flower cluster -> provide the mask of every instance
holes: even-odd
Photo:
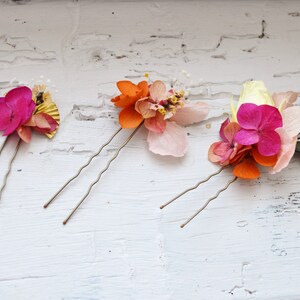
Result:
[[[166,86],[163,82],[158,80],[149,85],[145,80],[136,85],[130,81],[121,81],[117,82],[117,86],[121,94],[111,100],[116,106],[122,108],[122,110],[119,115],[119,121],[122,128],[135,128],[144,121],[145,126],[149,131],[147,140],[149,145],[149,149],[154,153],[162,155],[169,155],[177,157],[181,157],[186,153],[188,144],[186,131],[181,127],[202,121],[208,115],[208,108],[207,104],[199,102],[196,103],[188,102],[183,91],[176,91],[172,89],[167,90]]]
[[[236,177],[246,179],[255,179],[260,176],[259,165],[269,167],[269,172],[274,173],[279,172],[288,165],[295,151],[297,140],[297,136],[300,131],[300,107],[294,106],[298,94],[293,92],[280,93],[276,93],[271,96],[266,89],[264,83],[260,81],[252,81],[244,83],[244,88],[242,92],[236,108],[231,102],[232,116],[231,120],[225,120],[221,126],[220,131],[221,141],[212,144],[209,150],[208,157],[211,162],[217,163],[223,166],[230,165],[234,165],[233,173]]]
[[[49,138],[53,137],[59,124],[59,115],[58,110],[55,104],[52,100],[49,92],[45,91],[46,86],[35,86],[32,90],[25,86],[12,89],[4,97],[0,97],[0,131],[3,131],[3,135],[6,136],[10,135],[15,132],[17,132],[20,138],[25,142],[30,143],[32,130],[33,129],[40,133],[47,135]]]

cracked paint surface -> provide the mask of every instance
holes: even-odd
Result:
[[[237,100],[243,82],[252,79],[264,80],[269,89],[275,91],[293,90],[299,92],[300,5],[298,1],[134,1],[60,1],[0,0],[0,94],[15,86],[42,81],[48,85],[61,112],[61,127],[53,142],[34,135],[31,145],[22,145],[0,204],[0,300],[48,299],[197,300],[225,299],[296,300],[300,299],[300,236],[299,155],[295,156],[288,168],[276,175],[263,174],[259,180],[251,182],[237,181],[183,231],[178,225],[231,178],[228,170],[164,210],[159,210],[160,205],[217,169],[207,161],[207,151],[211,143],[217,139],[220,123],[228,116],[230,99]],[[41,207],[118,128],[118,112],[109,101],[117,92],[115,82],[121,79],[140,80],[148,72],[152,80],[161,79],[172,85],[179,81],[187,88],[191,101],[202,99],[212,107],[206,122],[188,128],[190,150],[185,158],[158,157],[147,150],[146,131],[141,129],[105,175],[71,222],[64,228],[61,223],[79,198],[130,133],[124,130],[61,196],[47,211]],[[0,177],[16,144],[16,140],[11,139],[0,158]]]

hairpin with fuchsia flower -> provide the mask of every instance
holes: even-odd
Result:
[[[47,208],[65,188],[76,178],[80,175],[81,171],[89,165],[94,158],[100,154],[104,147],[106,147],[122,129],[134,129],[133,131],[100,173],[97,178],[90,186],[85,194],[63,223],[65,225],[88,196],[96,183],[98,183],[102,176],[108,169],[111,163],[116,159],[120,152],[128,143],[143,124],[148,131],[148,138],[149,150],[155,154],[164,155],[169,155],[175,157],[180,157],[184,156],[188,148],[188,144],[187,133],[183,127],[204,120],[208,113],[208,105],[201,102],[189,102],[186,97],[184,90],[177,91],[173,88],[167,89],[166,84],[159,80],[149,84],[147,81],[142,81],[136,84],[130,81],[125,80],[117,82],[117,84],[120,94],[111,100],[115,106],[120,108],[119,119],[120,127],[109,139],[79,170],[76,175],[69,179],[43,207]]]
[[[11,170],[12,163],[16,156],[22,140],[27,143],[31,142],[32,130],[51,138],[56,134],[60,121],[59,112],[56,105],[52,100],[50,93],[46,90],[46,86],[42,85],[36,85],[31,89],[25,86],[15,88],[9,91],[4,97],[0,97],[0,130],[6,138],[0,149],[0,155],[8,140],[8,137],[16,133],[19,137],[18,142],[13,155],[9,163],[9,166],[0,189],[0,198],[6,184],[8,176]]]
[[[260,176],[260,167],[267,167],[269,172],[272,174],[279,172],[288,165],[295,152],[298,134],[300,133],[300,106],[294,106],[298,96],[296,92],[274,93],[271,97],[262,81],[250,81],[245,84],[236,108],[231,100],[231,110],[232,114],[231,119],[226,119],[222,124],[219,132],[221,140],[212,144],[209,149],[208,154],[208,160],[221,166],[219,170],[205,179],[199,182],[193,187],[186,190],[160,207],[163,208],[173,202],[186,193],[199,187],[202,183],[206,182],[212,177],[218,174],[229,166],[233,166],[233,179],[229,181],[225,187],[218,191],[215,196],[207,200],[205,204],[180,227],[183,227],[199,214],[210,202],[218,197],[220,193],[224,191],[235,181],[239,178],[247,180],[256,179]]]

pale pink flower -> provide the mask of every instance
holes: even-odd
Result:
[[[286,92],[274,93],[272,96],[275,106],[281,111],[282,111],[287,108],[293,106],[297,99],[297,93],[290,91],[288,92]]]
[[[185,126],[202,121],[208,115],[208,106],[204,103],[193,103],[185,101],[183,92],[176,92],[172,89],[167,91],[165,84],[161,81],[156,81],[150,86],[149,93],[149,97],[140,100],[136,102],[135,108],[145,119],[145,126],[149,131],[147,140],[149,145],[149,149],[154,153],[162,155],[169,155],[177,157],[184,156],[187,150],[188,141],[186,132],[182,126]]]
[[[236,134],[240,129],[239,124],[235,122],[231,122],[227,118],[222,124],[219,133],[222,141],[216,142],[211,145],[208,153],[208,157],[211,162],[218,163],[221,165],[228,165],[233,158],[237,155],[239,151],[243,146],[238,144],[235,139]]]
[[[282,116],[283,124],[282,128],[278,128],[276,131],[279,135],[281,139],[281,148],[279,153],[277,162],[274,167],[270,171],[271,173],[275,173],[279,172],[288,165],[295,152],[296,145],[297,141],[297,137],[300,132],[300,123],[299,119],[300,111],[300,106],[289,106],[281,112]]]

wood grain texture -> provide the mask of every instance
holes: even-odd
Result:
[[[300,90],[300,1],[188,1],[158,2],[47,1],[1,1],[0,8],[0,94],[19,83],[32,84],[39,81],[47,83],[60,110],[62,118],[61,127],[53,142],[35,134],[30,145],[22,145],[15,162],[0,204],[0,300],[23,299],[80,299],[165,300],[258,299],[263,300],[300,299],[300,222],[299,155],[294,158],[289,167],[279,174],[271,175],[265,172],[259,180],[253,182],[237,181],[186,228],[181,230],[178,226],[233,176],[228,169],[202,187],[188,194],[161,212],[159,205],[218,169],[207,161],[207,151],[210,144],[217,139],[220,123],[229,111],[229,100],[239,94],[243,81],[253,78],[264,80],[271,91]],[[46,211],[41,207],[57,190],[117,128],[117,111],[108,100],[117,93],[115,81],[125,78],[136,81],[141,79],[145,72],[149,72],[153,80],[160,79],[170,82],[176,77],[188,86],[191,100],[204,99],[211,107],[209,119],[203,123],[188,128],[190,146],[189,153],[182,159],[157,157],[147,150],[146,131],[141,129],[96,187],[88,199],[67,226],[63,227],[61,223],[98,173],[129,133],[125,130],[83,174]],[[16,143],[12,138],[0,158],[1,177],[6,169]]]

